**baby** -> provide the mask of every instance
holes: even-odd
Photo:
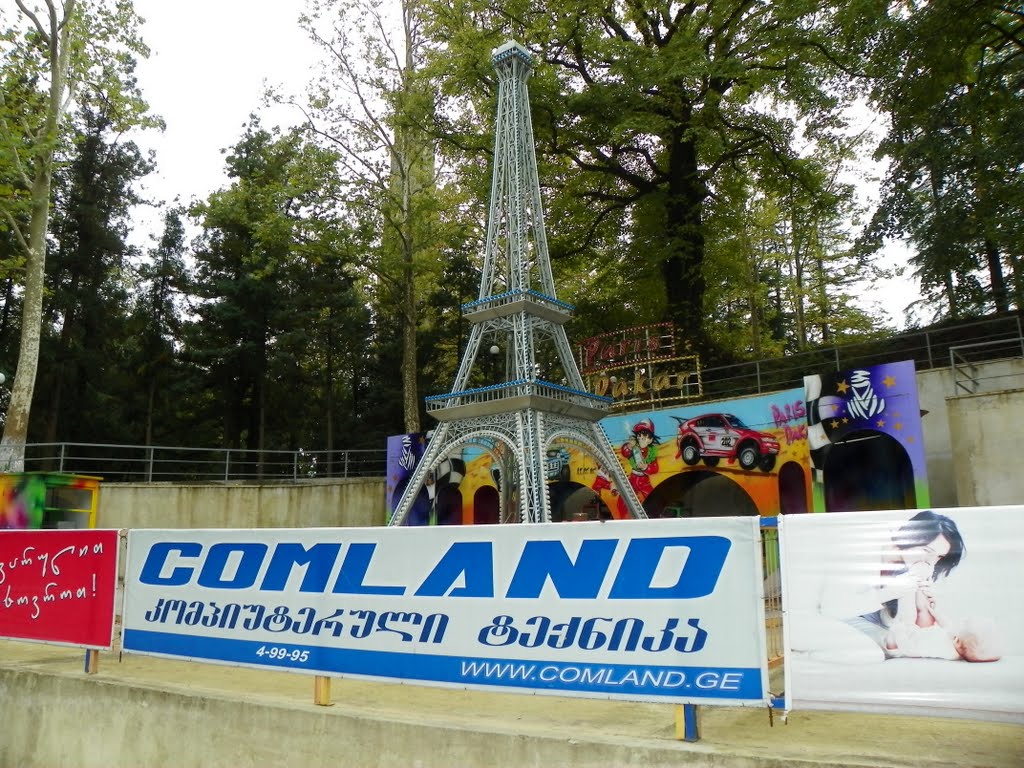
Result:
[[[927,590],[917,590],[912,598],[908,596],[899,598],[897,612],[894,622],[884,638],[883,645],[887,658],[901,657],[959,659],[971,662],[991,662],[1001,659],[1001,651],[996,628],[991,621],[983,619],[966,619],[954,621],[936,607],[935,601]]]
[[[971,662],[992,662],[1002,657],[992,624],[983,620],[964,619],[958,626],[954,632],[938,624],[925,628],[912,623],[895,623],[885,637],[884,650],[888,658],[906,657],[923,658],[959,659]]]

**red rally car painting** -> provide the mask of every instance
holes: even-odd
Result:
[[[740,467],[746,470],[760,469],[769,473],[774,467],[780,448],[778,441],[772,435],[752,429],[735,415],[723,413],[709,413],[685,421],[674,416],[679,423],[677,439],[678,454],[688,466],[696,465],[702,458],[707,466],[716,466],[721,458],[739,462]]]

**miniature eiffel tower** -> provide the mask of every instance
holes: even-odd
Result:
[[[402,525],[419,493],[447,457],[471,444],[491,455],[499,488],[500,522],[547,522],[552,519],[546,472],[547,451],[568,445],[589,454],[618,491],[629,513],[638,519],[647,517],[598,421],[612,400],[587,393],[563,328],[574,307],[556,298],[545,233],[527,89],[533,58],[526,49],[511,40],[494,51],[491,59],[499,79],[493,174],[484,263],[478,299],[462,306],[464,317],[473,325],[451,393],[426,398],[427,412],[440,421],[392,517],[390,525]],[[498,355],[503,352],[503,379],[480,386],[478,382],[498,380]],[[478,358],[483,348],[493,359]]]

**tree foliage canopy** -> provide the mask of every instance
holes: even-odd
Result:
[[[887,277],[875,260],[893,240],[907,241],[922,286],[921,309],[941,318],[1017,310],[1024,299],[1024,54],[1024,13],[1007,3],[886,0],[774,0],[494,2],[487,0],[316,0],[301,21],[323,53],[323,67],[304,96],[274,95],[305,110],[300,129],[265,128],[254,115],[225,156],[226,184],[207,198],[163,208],[163,227],[147,250],[130,248],[134,183],[154,167],[122,134],[130,125],[157,125],[134,78],[135,61],[147,53],[129,0],[68,0],[58,8],[16,0],[17,12],[0,20],[0,354],[20,362],[4,439],[192,444],[269,449],[382,447],[384,436],[423,428],[422,394],[448,391],[469,329],[459,307],[478,292],[490,184],[496,83],[489,54],[512,37],[537,58],[529,87],[551,258],[560,297],[577,306],[571,339],[662,320],[672,320],[707,365],[778,356],[883,333],[885,321],[857,299],[867,283]],[[872,147],[850,120],[866,102],[886,123],[876,156],[886,166],[877,208],[867,209],[855,173]]]
[[[698,346],[709,352],[705,301],[708,283],[708,243],[715,236],[707,221],[729,173],[752,173],[763,179],[786,179],[812,199],[830,194],[801,159],[800,133],[812,141],[829,142],[843,126],[840,109],[853,93],[847,72],[857,67],[857,37],[846,19],[847,4],[809,3],[799,0],[765,3],[725,0],[686,4],[649,2],[610,4],[581,0],[567,4],[505,3],[499,6],[473,0],[423,4],[433,38],[451,41],[435,54],[434,65],[443,93],[454,94],[446,128],[454,138],[471,133],[478,115],[486,113],[492,87],[486,52],[511,36],[524,41],[540,60],[530,87],[543,183],[547,186],[553,258],[577,275],[586,264],[600,264],[601,280],[618,270],[634,299],[622,296],[627,314],[637,322],[671,320]]]
[[[890,129],[878,149],[879,157],[890,159],[881,202],[865,242],[877,249],[887,237],[905,237],[916,249],[911,259],[934,317],[961,317],[1021,307],[1024,296],[1024,139],[1021,129],[1024,112],[1024,12],[1010,4],[980,0],[968,3],[939,0],[925,4],[894,3],[881,38],[869,57],[872,103],[890,119]]]

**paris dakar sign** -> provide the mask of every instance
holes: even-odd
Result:
[[[680,354],[674,326],[670,323],[659,323],[625,329],[585,339],[579,347],[581,370],[589,390],[595,394],[613,398],[613,409],[625,409],[635,406],[647,407],[696,399],[702,395],[701,373],[699,356],[695,354]]]

